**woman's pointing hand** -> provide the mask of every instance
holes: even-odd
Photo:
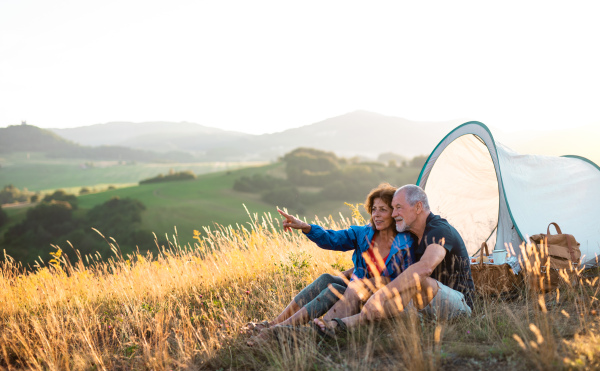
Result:
[[[292,229],[301,229],[305,233],[309,233],[311,229],[310,225],[293,216],[286,213],[278,208],[277,211],[284,217],[283,224],[284,231],[289,231]]]

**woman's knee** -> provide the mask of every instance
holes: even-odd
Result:
[[[322,295],[324,296],[331,297],[336,297],[337,299],[341,299],[344,295],[347,289],[347,287],[334,283],[328,285],[326,289],[322,291]]]
[[[310,284],[301,291],[294,299],[294,300],[298,306],[302,307],[314,299],[324,290],[331,284],[339,281],[337,277],[327,273],[321,275]]]
[[[316,282],[326,282],[327,284],[331,283],[335,281],[337,277],[333,275],[328,273],[323,273],[325,274],[321,274],[315,281]]]

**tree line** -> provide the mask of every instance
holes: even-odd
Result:
[[[39,198],[39,193],[32,192],[25,189],[21,190],[14,186],[15,185],[10,184],[3,187],[0,191],[0,205],[9,204],[19,202],[37,202]]]
[[[142,180],[138,183],[141,185],[146,184],[175,181],[191,180],[196,179],[196,176],[191,170],[176,172],[172,169],[170,169],[170,173],[166,175],[160,174],[158,176]]]
[[[310,148],[298,148],[286,154],[279,160],[285,164],[286,178],[278,178],[264,174],[255,174],[251,176],[244,176],[235,180],[233,188],[238,191],[260,193],[262,200],[274,205],[285,205],[300,212],[308,205],[327,200],[334,200],[347,201],[361,199],[375,186],[384,181],[397,185],[401,185],[415,182],[419,172],[426,160],[426,156],[417,156],[409,161],[386,153],[387,163],[381,162],[366,162],[356,158],[349,159],[337,156],[333,153]],[[310,187],[311,191],[300,191],[304,187]]]
[[[62,190],[58,190],[42,199],[38,205],[27,210],[24,220],[10,227],[1,238],[1,245],[8,255],[25,265],[32,265],[39,257],[47,258],[51,244],[60,246],[69,255],[68,241],[83,255],[98,253],[105,257],[111,254],[111,249],[107,240],[91,229],[99,230],[106,238],[112,237],[117,241],[123,255],[136,251],[136,246],[143,246],[145,251],[155,245],[151,232],[141,229],[141,214],[145,207],[140,201],[128,198],[121,199],[115,196],[106,202],[98,205],[86,212],[78,211],[78,201],[77,197]],[[0,225],[3,217],[0,212]]]

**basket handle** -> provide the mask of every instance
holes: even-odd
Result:
[[[485,248],[485,252],[486,256],[490,256],[489,255],[488,247],[486,242],[483,242],[481,246],[480,253],[480,264],[483,264],[483,254]]]

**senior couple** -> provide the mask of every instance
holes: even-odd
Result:
[[[417,185],[406,185],[397,189],[385,183],[370,191],[364,204],[371,217],[368,226],[353,226],[345,230],[326,230],[319,226],[308,224],[278,209],[284,219],[283,224],[284,230],[299,229],[321,248],[342,251],[354,250],[352,258],[355,267],[343,273],[343,277],[324,274],[300,292],[275,320],[247,324],[258,334],[250,338],[248,345],[255,345],[268,338],[272,330],[279,327],[302,325],[314,320],[314,325],[320,333],[331,336],[363,324],[396,316],[410,308],[436,318],[449,318],[459,315],[470,315],[473,308],[472,296],[474,289],[467,250],[459,233],[446,220],[431,212],[426,193]]]

